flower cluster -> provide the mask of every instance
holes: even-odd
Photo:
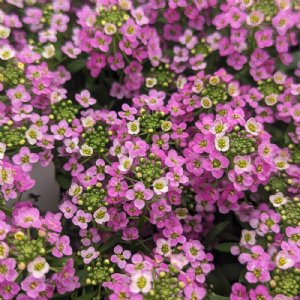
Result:
[[[294,0],[152,0],[146,1],[112,0],[77,1],[63,0],[3,0],[0,9],[0,300],[53,299],[134,299],[138,300],[185,299],[276,300],[297,300],[300,294],[300,67],[299,63],[300,5]],[[35,186],[35,181],[29,176],[36,163],[43,167],[54,164],[62,198],[56,213],[47,212],[44,217],[30,202],[17,202],[13,209],[9,208],[10,203]]]
[[[31,202],[19,202],[12,211],[5,211],[0,210],[0,226],[1,230],[0,243],[0,294],[3,300],[12,299],[17,295],[16,299],[52,299],[55,291],[60,294],[64,294],[72,291],[79,287],[79,278],[75,275],[74,262],[72,256],[72,250],[69,237],[62,234],[61,214],[48,212],[42,217],[38,209],[32,206]]]

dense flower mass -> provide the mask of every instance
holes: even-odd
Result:
[[[0,300],[60,299],[97,300],[104,299],[165,300],[298,300],[300,296],[300,65],[300,3],[293,0],[137,0],[2,0],[0,7]],[[31,172],[35,165],[45,166],[54,165],[56,179],[60,186],[61,200],[55,212],[44,212],[23,197],[23,192],[29,191],[36,185]]]

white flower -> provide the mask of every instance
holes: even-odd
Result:
[[[274,93],[271,94],[265,97],[265,99],[264,99],[266,104],[269,106],[271,106],[275,105],[278,101],[278,95]]]
[[[75,183],[72,183],[69,189],[69,195],[72,196],[77,196],[81,194],[83,189],[82,186],[79,185]]]
[[[280,251],[276,256],[275,260],[277,267],[284,270],[294,266],[295,262],[294,259],[291,258],[288,253],[284,251]]]
[[[46,258],[40,257],[38,257],[28,264],[27,268],[28,272],[32,274],[32,276],[38,279],[43,277],[48,272],[50,268],[49,265],[45,259]]]
[[[211,99],[207,97],[203,97],[202,99],[201,97],[200,103],[201,101],[201,106],[204,108],[208,109],[208,108],[212,107],[212,103]]]
[[[194,83],[193,88],[192,86],[192,91],[197,94],[199,94],[203,89],[203,85],[204,87],[202,80],[198,79],[199,80],[195,80]]]
[[[245,127],[246,131],[250,133],[255,136],[259,135],[260,130],[261,132],[262,127],[261,123],[258,122],[254,119],[256,118],[249,118],[251,119],[247,120]]]
[[[12,48],[8,45],[2,45],[4,46],[0,46],[0,59],[3,60],[8,60],[15,56],[15,52],[13,48]]]
[[[282,156],[278,156],[274,158],[274,163],[278,170],[284,170],[288,168],[289,166],[287,158],[281,157]]]
[[[280,192],[276,193],[275,195],[271,195],[269,198],[271,203],[272,203],[274,207],[279,207],[283,205],[288,202],[288,200],[285,196],[284,198],[284,195]]]
[[[0,25],[0,39],[7,39],[9,36],[11,31],[10,28],[5,27],[2,25]]]
[[[180,75],[177,80],[176,82],[176,86],[178,89],[182,89],[187,82],[187,78],[182,75]]]
[[[84,144],[81,146],[80,153],[83,156],[92,156],[93,152],[93,148],[87,145],[88,144]]]
[[[152,286],[152,276],[150,272],[142,272],[140,273],[135,273],[131,278],[130,291],[135,294],[139,293],[141,292],[145,294],[149,292],[151,290]]]
[[[154,192],[158,195],[160,195],[164,193],[168,192],[168,179],[164,177],[158,179],[153,182],[153,188]]]
[[[186,257],[182,254],[172,254],[170,258],[171,265],[179,269],[180,270],[184,268],[189,262]]]
[[[164,239],[161,238],[156,241],[156,252],[161,255],[167,257],[171,255],[172,251],[170,242]]]
[[[126,172],[131,168],[133,161],[133,159],[131,157],[123,156],[124,155],[120,156],[119,161],[120,159],[118,169],[121,171]]]
[[[94,218],[96,223],[98,224],[102,224],[109,221],[110,220],[110,216],[107,211],[107,208],[105,207],[101,207],[95,211],[93,215]]]
[[[84,118],[81,119],[83,120],[81,120],[84,127],[86,128],[93,127],[95,124],[96,123],[92,116],[88,116]]]
[[[239,85],[235,82],[231,82],[233,83],[229,83],[228,88],[228,92],[230,96],[234,97],[238,96],[240,92],[239,89]]]
[[[277,71],[273,76],[273,78],[275,82],[276,83],[280,85],[280,84],[284,84],[287,77],[285,74],[279,71]]]
[[[117,32],[117,28],[114,24],[110,23],[106,23],[104,26],[104,30],[105,34],[110,35],[112,35],[116,33]]]
[[[126,10],[130,10],[132,8],[132,4],[131,1],[125,0],[119,0],[118,3],[119,1],[119,5],[121,9]]]
[[[212,125],[210,129],[210,132],[217,136],[223,136],[228,126],[220,120],[215,120]]]
[[[1,260],[7,258],[9,254],[9,248],[7,244],[3,241],[0,241],[0,258]]]
[[[225,136],[219,137],[217,136],[215,139],[215,146],[218,151],[225,152],[229,149],[229,137]]]
[[[255,245],[256,241],[255,237],[256,235],[255,231],[251,230],[242,230],[241,237],[241,244],[244,245]]]
[[[140,125],[138,120],[134,120],[136,121],[129,122],[127,125],[129,135],[130,134],[132,134],[137,135],[140,131]]]
[[[48,59],[54,56],[55,54],[55,47],[51,44],[46,45],[43,49],[42,54],[42,56],[47,59]]]
[[[37,144],[35,143],[43,137],[43,135],[40,131],[39,127],[35,125],[33,125],[26,131],[25,136],[26,137],[29,144],[32,145]]]
[[[0,143],[0,159],[2,160],[4,156],[6,149],[6,144],[1,142]]]
[[[146,87],[149,88],[150,88],[154,87],[157,83],[157,79],[156,78],[152,78],[148,77],[146,79]]]

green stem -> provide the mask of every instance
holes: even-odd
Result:
[[[9,207],[8,207],[5,205],[0,204],[0,210],[4,211],[4,212],[10,216],[12,215],[12,209]]]

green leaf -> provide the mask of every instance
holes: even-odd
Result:
[[[77,60],[73,61],[67,65],[67,69],[72,73],[75,73],[79,71],[85,67],[86,61],[87,60],[82,59],[81,60]]]
[[[95,292],[89,293],[87,293],[75,299],[80,300],[91,300],[96,296],[97,292],[96,290]]]
[[[122,242],[121,236],[120,234],[116,234],[114,235],[103,244],[99,249],[100,253],[104,252],[110,249],[119,243]]]
[[[211,244],[219,234],[221,234],[229,224],[229,221],[225,221],[218,224],[213,228],[211,229],[206,238],[204,242],[205,245],[207,246]]]
[[[238,245],[237,243],[233,243],[230,242],[226,243],[222,243],[214,247],[214,249],[215,249],[221,252],[230,253],[230,250],[232,246]]]
[[[79,275],[81,286],[87,285],[86,284],[86,280],[88,276],[88,272],[85,270],[80,270],[78,271],[77,272],[78,277]]]
[[[230,282],[235,282],[239,281],[239,277],[244,268],[244,266],[238,263],[230,263],[226,264],[222,264],[221,269],[224,274],[229,281]]]
[[[62,294],[57,294],[53,295],[51,299],[63,300],[64,299],[66,300],[71,299],[69,298],[70,294],[60,295]]]
[[[60,186],[62,188],[66,190],[69,189],[70,185],[71,185],[71,181],[70,178],[67,177],[60,173],[59,172],[56,176],[56,180]]]
[[[209,294],[208,297],[209,300],[229,300],[229,297],[227,297],[215,294],[216,293],[211,293],[213,294]]]

